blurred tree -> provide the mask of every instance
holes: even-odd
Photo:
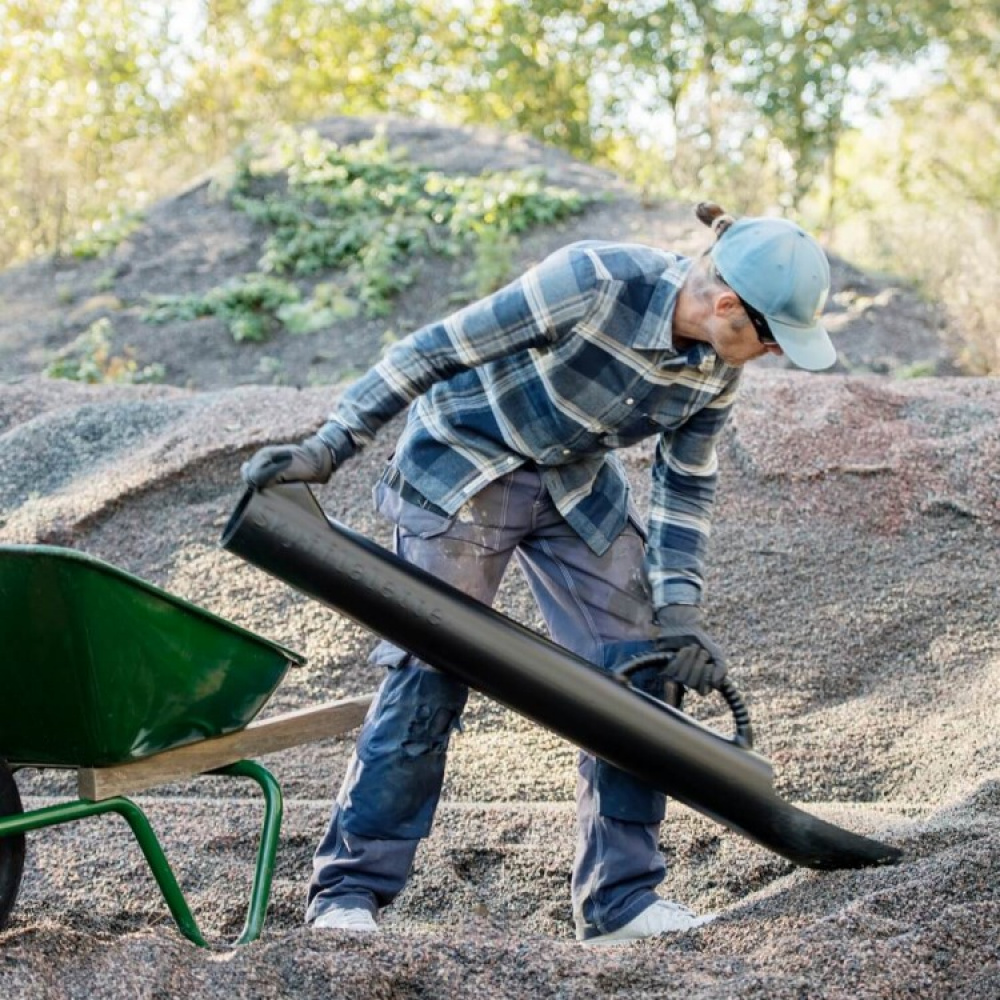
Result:
[[[210,161],[224,156],[236,146],[256,119],[270,114],[269,102],[271,85],[259,46],[259,36],[250,5],[238,0],[201,0],[200,32],[188,40],[187,51],[179,55],[178,77],[182,87],[170,102],[172,134]]]
[[[433,55],[429,34],[436,25],[435,5],[424,0],[274,0],[261,19],[261,45],[277,100],[287,119],[393,110],[419,114],[423,97],[431,81],[421,79],[421,66]]]
[[[845,128],[845,109],[849,99],[869,103],[886,77],[871,72],[876,65],[883,69],[904,64],[927,46],[932,30],[934,3],[913,2],[890,3],[885,0],[798,0],[792,3],[757,0],[747,4],[728,30],[727,58],[733,69],[733,86],[748,97],[761,117],[751,124],[780,142],[788,153],[787,202],[797,205],[825,168],[830,177],[836,176],[836,148]]]
[[[164,64],[166,29],[160,5],[132,0],[65,0],[57,5],[45,0],[0,0],[0,176],[5,200],[0,212],[0,261],[58,246],[77,225],[106,214],[115,206],[133,205],[147,182],[151,151],[163,132],[165,120],[160,101],[170,71]]]
[[[940,137],[940,142],[930,141],[921,160],[928,175],[946,191],[955,193],[964,200],[996,215],[1000,209],[1000,75],[997,70],[1000,60],[1000,5],[994,0],[966,0],[950,7],[951,23],[947,38],[951,55],[947,63],[943,82],[929,94],[928,107],[934,126],[928,131]],[[914,133],[924,131],[920,126],[921,107],[914,101],[903,106]]]
[[[949,10],[948,17],[935,22],[948,42],[941,65],[917,94],[894,102],[884,118],[865,130],[844,137],[839,152],[841,167],[837,194],[838,250],[869,266],[899,273],[919,281],[926,293],[944,304],[950,316],[948,336],[964,369],[980,374],[1000,374],[1000,322],[994,305],[1000,260],[1000,81],[995,70],[1000,55],[1000,8],[989,2],[967,2]]]
[[[871,67],[902,65],[934,40],[963,50],[969,77],[989,77],[997,55],[984,44],[979,18],[996,21],[995,0],[790,0],[577,0],[304,0],[200,0],[197,27],[179,38],[164,6],[151,0],[0,0],[0,179],[6,194],[0,261],[59,244],[68,232],[122,205],[141,205],[275,124],[378,111],[502,125],[619,169],[658,193],[727,195],[738,210],[797,204],[825,173],[827,192],[838,192],[836,156],[846,129],[848,100],[871,99],[882,78]]]

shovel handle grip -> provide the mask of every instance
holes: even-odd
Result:
[[[751,749],[753,745],[753,735],[749,712],[742,694],[732,679],[726,676],[717,689],[726,701],[733,715],[736,729],[732,742],[743,749]],[[671,681],[669,666],[674,654],[667,651],[656,651],[639,655],[614,668],[612,672],[616,678],[631,687],[631,675],[642,669],[653,667],[660,667],[667,679]]]

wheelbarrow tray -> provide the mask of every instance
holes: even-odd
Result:
[[[38,545],[0,546],[0,633],[3,637],[4,689],[0,704],[0,757],[15,766],[96,767],[120,764],[243,728],[258,713],[292,664],[303,662],[299,655],[98,559],[71,549]]]

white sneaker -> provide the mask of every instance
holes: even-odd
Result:
[[[317,917],[312,923],[312,927],[318,929],[333,929],[367,933],[378,932],[378,927],[374,918],[368,910],[362,907],[350,907],[332,906]]]
[[[699,917],[687,908],[677,903],[665,900],[658,900],[625,925],[617,930],[592,938],[584,940],[580,943],[589,946],[595,946],[627,944],[637,940],[666,934],[683,932],[702,926],[716,918],[714,914]]]

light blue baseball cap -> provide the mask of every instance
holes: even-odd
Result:
[[[797,225],[784,219],[761,217],[735,221],[719,238],[709,252],[719,275],[742,300],[763,315],[776,342],[795,365],[808,370],[822,370],[834,364],[837,356],[835,348],[820,320],[830,289],[830,268],[825,253],[816,241]]]

